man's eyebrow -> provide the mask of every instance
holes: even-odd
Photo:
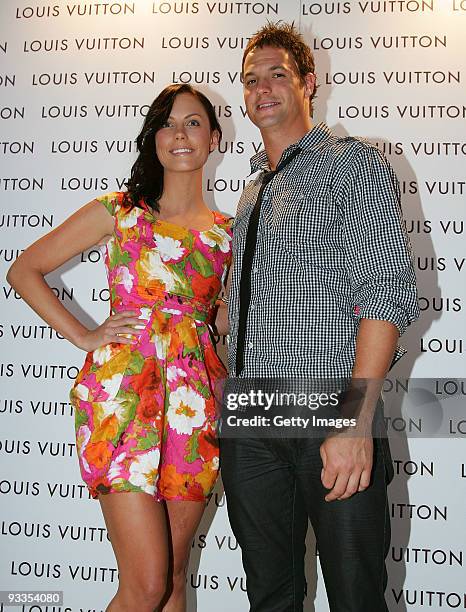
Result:
[[[271,71],[279,69],[284,70],[288,70],[288,68],[281,64],[277,64],[279,65],[274,65],[268,68],[269,71]],[[254,75],[254,71],[248,71],[242,76],[246,77],[249,76]]]

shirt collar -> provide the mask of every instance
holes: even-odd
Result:
[[[287,147],[283,152],[280,158],[279,163],[287,158],[289,154],[299,147],[302,150],[311,150],[319,145],[324,141],[330,139],[333,135],[331,129],[324,123],[322,122],[317,124],[298,141]],[[262,148],[259,152],[250,158],[251,175],[259,171],[269,171],[270,169],[266,151]]]

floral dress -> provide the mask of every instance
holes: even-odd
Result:
[[[149,208],[128,207],[123,204],[123,193],[118,192],[97,197],[115,219],[114,233],[105,248],[105,262],[110,289],[111,313],[133,310],[141,320],[143,331],[131,344],[107,344],[89,353],[70,393],[75,410],[77,449],[82,477],[94,499],[100,494],[129,491],[149,493],[157,500],[182,500],[203,501],[211,495],[218,473],[219,462],[216,435],[217,387],[227,373],[215,351],[208,323],[231,260],[231,226],[228,218],[215,211],[213,227],[205,231],[189,229],[157,219]]]

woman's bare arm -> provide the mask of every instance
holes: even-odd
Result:
[[[34,243],[21,254],[9,269],[7,276],[7,281],[43,320],[79,348],[89,351],[109,342],[131,343],[131,339],[115,335],[119,333],[135,334],[137,330],[126,326],[141,323],[137,318],[128,316],[128,313],[122,313],[109,319],[95,330],[89,330],[65,308],[45,281],[44,276],[53,271],[83,251],[97,244],[106,242],[113,232],[114,219],[100,202],[94,200],[81,208],[58,227]]]

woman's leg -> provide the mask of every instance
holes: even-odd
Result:
[[[167,587],[168,547],[167,521],[163,506],[146,493],[128,492],[106,494],[99,497],[108,532],[117,562],[119,574],[119,584],[117,592],[107,608],[107,612],[153,612],[161,601]]]
[[[186,571],[189,559],[192,541],[202,517],[205,507],[205,502],[183,501],[166,501],[169,525],[170,549],[170,572],[168,590],[162,606],[162,612],[186,612]]]

